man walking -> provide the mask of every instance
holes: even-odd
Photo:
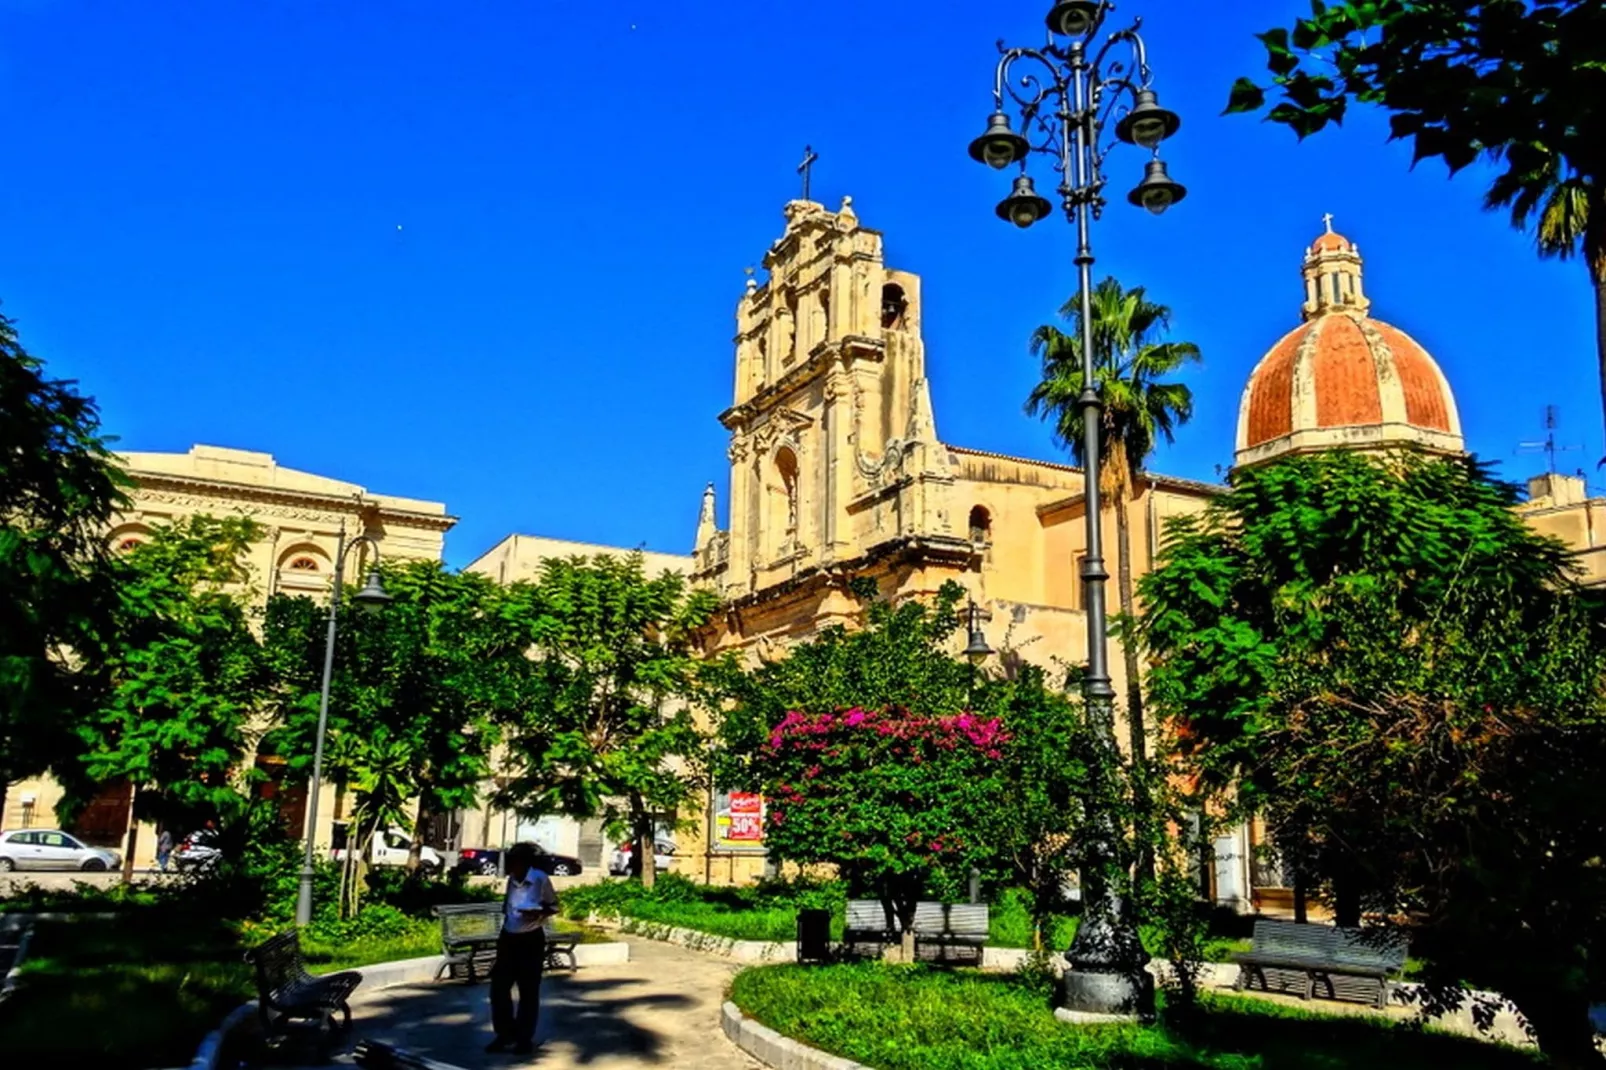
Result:
[[[544,921],[557,912],[557,895],[547,874],[534,867],[537,850],[532,843],[518,843],[506,850],[507,887],[504,902],[504,919],[498,942],[496,960],[492,970],[490,995],[495,1038],[485,1049],[490,1052],[512,1051],[518,1054],[532,1053],[539,1009],[539,994],[545,959]],[[518,987],[518,1004],[515,1016],[512,989]]]

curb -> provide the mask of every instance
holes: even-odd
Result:
[[[257,1001],[251,1001],[241,1005],[227,1015],[216,1029],[204,1038],[187,1070],[216,1070],[224,1065],[221,1061],[228,1039],[246,1023],[255,1019],[258,1009]]]
[[[745,1016],[733,1002],[726,1001],[721,1007],[721,1028],[732,1043],[759,1061],[778,1070],[872,1070],[865,1065],[825,1053],[785,1036]]]
[[[616,926],[621,932],[747,963],[771,963],[796,962],[796,943],[743,940],[719,936],[698,930],[681,928],[629,917],[623,917],[614,922],[604,922]]]

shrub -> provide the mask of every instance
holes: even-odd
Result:
[[[444,878],[433,876],[422,868],[410,872],[403,867],[372,867],[366,875],[367,901],[392,907],[414,917],[430,918],[434,907],[449,904],[480,901],[493,901],[500,898],[501,892],[493,886],[471,885],[463,874],[453,874]]]

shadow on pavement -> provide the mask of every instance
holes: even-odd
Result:
[[[649,1008],[683,1008],[696,1002],[686,995],[630,991],[646,983],[636,977],[604,978],[552,974],[543,983],[537,1054],[526,1059],[535,1065],[584,1066],[616,1058],[643,1065],[664,1062],[662,1035],[632,1020],[631,1012]],[[351,1064],[351,1052],[359,1040],[380,1041],[439,1062],[469,1070],[480,1070],[521,1065],[518,1056],[486,1053],[483,1049],[490,1040],[488,985],[444,982],[389,988],[356,1006],[352,1029],[337,1052],[336,1064]]]

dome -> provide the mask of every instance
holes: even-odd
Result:
[[[1462,453],[1464,443],[1453,395],[1440,368],[1426,350],[1403,331],[1368,315],[1369,304],[1361,285],[1361,261],[1356,245],[1332,230],[1329,216],[1328,229],[1306,250],[1304,323],[1283,336],[1257,364],[1243,392],[1237,430],[1236,463],[1241,466],[1292,453],[1344,448],[1375,449],[1408,446],[1444,453]]]

